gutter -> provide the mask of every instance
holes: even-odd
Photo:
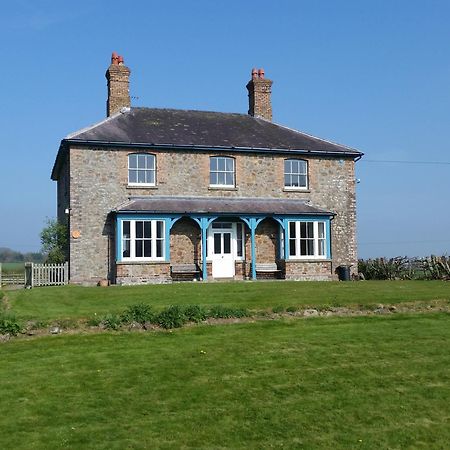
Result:
[[[60,144],[73,144],[83,146],[95,146],[119,148],[146,148],[163,149],[176,149],[192,151],[196,151],[201,150],[226,152],[235,151],[249,153],[272,153],[274,152],[284,154],[306,154],[328,156],[350,156],[360,158],[364,154],[356,150],[354,151],[340,151],[318,150],[292,149],[267,148],[255,147],[241,147],[233,146],[229,147],[219,146],[193,145],[162,144],[108,141],[84,140],[80,139],[63,139]]]
[[[259,213],[237,212],[225,212],[203,211],[169,211],[147,210],[117,210],[113,209],[110,213],[117,214],[172,214],[185,216],[186,215],[215,215],[220,214],[221,217],[228,216],[236,216],[240,215],[247,216],[265,216],[269,217],[276,216],[296,216],[300,215],[311,216],[319,216],[332,217],[336,216],[336,213],[330,212],[317,212],[285,213],[264,212]]]

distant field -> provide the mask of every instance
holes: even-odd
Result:
[[[441,313],[384,317],[329,318],[266,321],[253,323],[216,326],[205,325],[166,332],[148,333],[106,333],[90,335],[64,335],[12,341],[0,346],[0,448],[4,450],[93,449],[97,450],[132,449],[336,449],[448,449],[450,440],[450,314]]]
[[[367,305],[382,303],[394,303],[437,300],[450,300],[450,283],[442,281],[376,281],[354,282],[293,282],[276,281],[272,282],[177,283],[166,285],[130,286],[126,287],[114,286],[108,288],[71,286],[38,288],[8,292],[8,299],[11,309],[19,318],[36,320],[79,319],[110,313],[121,313],[127,306],[139,303],[149,303],[157,310],[172,304],[186,305],[195,304],[210,307],[218,304],[233,307],[243,307],[252,310],[263,310],[280,306],[285,307]]]
[[[25,270],[23,261],[19,263],[1,263],[2,271],[4,273],[21,273]]]

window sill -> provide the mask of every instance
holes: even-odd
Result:
[[[208,190],[222,190],[233,191],[237,191],[238,189],[237,187],[233,186],[210,186],[209,185]]]
[[[128,189],[157,189],[159,188],[155,185],[141,184],[143,185],[136,184],[132,184],[134,185],[127,184],[126,187]]]
[[[170,261],[162,260],[154,260],[138,261],[134,260],[126,261],[121,260],[123,261],[116,261],[116,265],[143,265],[168,264],[169,262]]]
[[[290,258],[285,260],[286,263],[293,262],[300,262],[313,263],[332,262],[332,260],[328,258]]]
[[[300,188],[290,188],[284,187],[283,190],[283,192],[294,192],[309,193],[311,192],[310,189]]]

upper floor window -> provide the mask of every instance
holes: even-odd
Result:
[[[290,189],[308,189],[308,172],[307,161],[298,159],[286,159],[284,162],[284,184],[285,188]]]
[[[155,186],[156,172],[156,161],[155,155],[149,154],[128,154],[128,184],[131,185],[151,186]]]
[[[235,187],[235,162],[234,158],[228,157],[210,157],[210,186],[215,187]]]

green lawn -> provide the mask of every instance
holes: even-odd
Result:
[[[171,304],[196,304],[210,306],[217,304],[236,307],[244,307],[253,310],[269,309],[275,307],[332,305],[336,306],[356,304],[397,303],[415,301],[426,301],[439,299],[450,300],[450,283],[442,281],[376,281],[354,282],[270,282],[196,283],[178,283],[167,285],[158,285],[125,287],[115,286],[109,288],[72,286],[40,288],[12,291],[7,294],[12,311],[21,319],[50,320],[69,318],[74,319],[92,317],[95,313],[100,315],[123,311],[126,306],[143,302],[154,305],[157,310]]]
[[[25,271],[25,267],[23,262],[19,262],[17,263],[0,263],[1,265],[1,269],[3,273],[22,273]]]
[[[205,325],[158,333],[113,333],[49,336],[36,339],[10,341],[0,347],[0,448],[17,450],[54,449],[237,449],[299,448],[312,449],[447,449],[450,441],[450,314],[440,314],[266,321],[246,324],[211,326]]]

